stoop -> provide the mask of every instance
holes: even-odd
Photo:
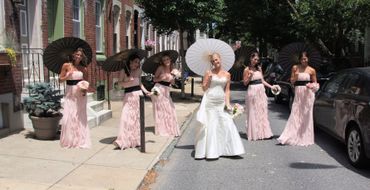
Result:
[[[101,101],[97,101],[93,99],[93,93],[89,93],[87,94],[88,98],[87,109],[88,120],[88,124],[90,128],[91,128],[95,127],[99,125],[103,122],[111,118],[112,118],[112,111],[110,110],[105,110],[104,107],[105,100]]]

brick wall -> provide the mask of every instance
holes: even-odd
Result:
[[[73,34],[73,24],[72,20],[73,16],[73,0],[64,0],[64,36],[67,37],[72,36]]]

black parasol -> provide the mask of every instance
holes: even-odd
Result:
[[[130,56],[135,55],[136,55],[141,59],[142,59],[147,56],[147,51],[140,49],[128,49],[120,52],[107,58],[105,62],[102,65],[102,69],[106,71],[113,72],[122,70],[124,67],[128,66],[127,64],[130,57]]]
[[[59,74],[64,63],[71,61],[72,57],[72,55],[77,49],[78,48],[82,48],[84,53],[86,57],[87,58],[80,63],[85,66],[86,66],[91,62],[92,58],[92,50],[89,44],[85,41],[79,38],[73,37],[64,37],[54,41],[50,44],[47,47],[44,52],[43,57],[43,61],[45,66],[51,71]]]
[[[178,56],[179,55],[177,51],[173,50],[167,50],[160,52],[153,55],[147,59],[145,61],[142,67],[142,70],[147,73],[151,73],[154,74],[159,65],[160,65],[162,57],[165,55],[169,55],[170,59],[171,57],[171,62],[173,63],[177,60]]]
[[[299,54],[305,50],[308,54],[309,65],[317,69],[320,67],[322,59],[319,51],[318,51],[310,45],[305,43],[300,42],[296,42],[287,45],[284,47],[282,49],[279,53],[278,62],[283,68],[285,70],[290,70],[292,66],[299,63]]]

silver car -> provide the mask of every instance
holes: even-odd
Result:
[[[337,138],[346,144],[348,158],[351,164],[356,167],[363,166],[370,156],[370,67],[365,67],[363,68],[356,68],[344,70],[334,75],[321,89],[317,94],[314,106],[314,117],[315,125]]]

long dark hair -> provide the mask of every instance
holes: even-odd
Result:
[[[253,67],[257,70],[259,70],[259,68],[260,62],[253,66],[252,65],[251,59],[257,56],[259,57],[259,53],[256,51],[255,51],[250,54],[249,63],[249,67]]]
[[[140,56],[136,54],[131,54],[133,55],[130,55],[126,63],[125,62],[125,67],[123,68],[125,73],[126,73],[127,76],[130,76],[131,69],[130,68],[130,62],[136,59],[137,57],[140,61]]]
[[[84,49],[79,47],[80,48],[78,48],[74,51],[72,55],[71,62],[74,63],[74,54],[78,52],[81,52],[82,56],[82,58],[80,62],[80,65],[86,67],[87,65],[87,58],[85,54]]]
[[[299,54],[298,60],[298,64],[301,64],[301,60],[303,56],[306,56],[308,59],[308,64],[309,62],[309,53],[306,51],[301,51]]]
[[[170,58],[170,62],[171,62],[170,66],[170,70],[172,70],[174,66],[173,60],[171,56],[170,57],[170,53],[164,52],[161,57],[160,61],[160,65],[164,66],[163,57],[165,57],[166,56]]]

